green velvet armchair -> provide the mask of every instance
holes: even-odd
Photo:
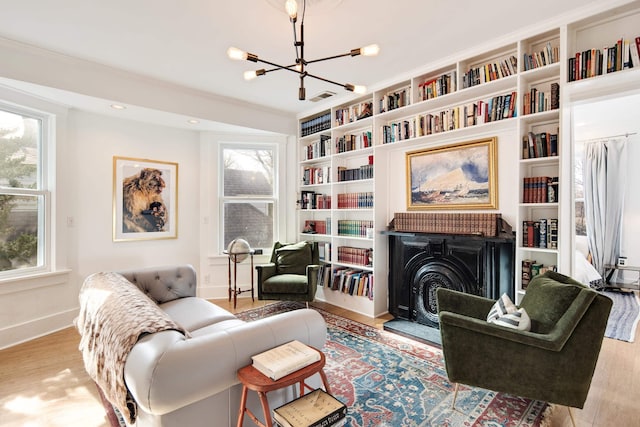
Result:
[[[292,244],[284,244],[276,242],[273,248],[270,263],[256,266],[257,274],[257,288],[259,300],[279,300],[302,301],[310,302],[314,300],[317,287],[319,264],[318,242],[300,242]]]
[[[442,344],[447,374],[451,382],[474,386],[571,407],[583,408],[596,365],[612,303],[610,299],[566,276],[553,272],[548,272],[532,279],[520,304],[527,312],[531,320],[531,331],[522,331],[486,322],[487,315],[495,301],[442,288],[437,290],[437,296]]]

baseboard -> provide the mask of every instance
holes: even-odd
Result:
[[[49,316],[43,317],[19,324],[0,329],[0,349],[4,349],[10,347],[50,334],[59,330],[67,328],[73,325],[73,321],[78,314],[78,308],[73,309],[53,314]]]

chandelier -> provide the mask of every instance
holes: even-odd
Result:
[[[288,65],[280,65],[263,59],[254,54],[246,52],[234,47],[230,47],[227,51],[228,57],[235,60],[246,60],[257,63],[259,62],[275,67],[268,69],[261,69],[244,72],[244,80],[251,80],[255,78],[277,70],[286,70],[295,73],[299,76],[300,84],[298,95],[299,100],[305,100],[306,96],[304,84],[304,78],[309,77],[343,87],[345,90],[360,94],[366,93],[366,87],[359,85],[355,85],[348,83],[343,84],[308,72],[306,67],[310,64],[333,59],[349,56],[353,57],[358,55],[371,56],[377,55],[379,51],[379,47],[374,44],[359,48],[350,50],[349,52],[313,60],[307,60],[304,56],[304,18],[306,6],[306,0],[303,0],[302,19],[300,20],[299,37],[297,28],[298,6],[296,0],[286,0],[285,7],[287,13],[293,26],[295,54],[295,63]]]

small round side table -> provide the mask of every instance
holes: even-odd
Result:
[[[330,393],[328,381],[323,369],[326,361],[325,356],[322,352],[313,348],[320,353],[320,360],[286,376],[274,381],[263,374],[251,365],[248,365],[238,370],[237,375],[243,386],[239,413],[237,427],[242,427],[245,411],[258,427],[273,427],[273,423],[267,398],[265,393],[296,384],[299,384],[299,396],[303,396],[305,389],[314,390],[304,380],[319,372],[326,392]],[[260,422],[254,414],[246,407],[247,395],[249,390],[257,391],[262,407],[265,423]]]

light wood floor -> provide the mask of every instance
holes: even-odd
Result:
[[[85,372],[81,356],[78,350],[79,336],[74,328],[69,328],[8,349],[0,351],[0,426],[9,427],[108,427],[107,422],[95,387]],[[587,402],[583,410],[572,410],[578,426],[614,427],[640,427],[640,328],[633,343],[605,339]],[[322,303],[314,303],[313,305],[342,316],[380,328],[389,316],[372,319]],[[570,426],[567,408],[556,408],[552,418],[552,427]],[[263,302],[252,303],[247,297],[238,300],[237,311],[262,306]],[[215,300],[216,304],[233,311],[233,307],[225,300]]]

